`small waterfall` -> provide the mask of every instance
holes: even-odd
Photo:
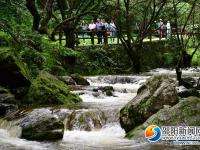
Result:
[[[124,138],[125,132],[121,127],[119,123],[119,113],[120,109],[132,99],[136,94],[138,88],[144,84],[148,76],[98,76],[94,77],[85,77],[90,83],[90,85],[80,90],[73,91],[78,94],[83,100],[83,104],[89,108],[76,110],[69,115],[65,120],[66,129],[64,134],[63,143],[63,147],[71,145],[75,142],[78,146],[73,149],[81,149],[80,147],[84,147],[83,149],[122,149],[124,148],[131,149],[140,145],[140,143],[138,143],[134,140],[129,140]],[[104,93],[102,89],[108,88],[113,89],[113,96],[108,96]]]
[[[7,121],[2,119],[0,119],[0,130],[8,135],[12,137],[20,137],[21,135],[21,127],[14,125],[14,123],[12,122]],[[5,131],[7,132],[4,132]]]

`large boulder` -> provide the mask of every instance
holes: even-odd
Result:
[[[130,101],[127,105],[120,110],[120,123],[122,127],[123,128],[124,128],[126,132],[129,132],[130,130],[146,121],[150,116],[162,109],[164,105],[169,105],[173,106],[174,105],[178,102],[178,98],[177,93],[175,88],[176,86],[176,82],[172,79],[167,76],[153,76],[147,80],[146,84],[141,87],[137,92],[137,96]]]
[[[127,134],[127,137],[132,138],[130,137],[139,138],[144,138],[144,132],[146,128],[147,127],[152,124],[154,124],[160,126],[169,126],[167,125],[174,126],[182,126],[180,125],[187,126],[200,126],[200,98],[194,97],[189,97],[182,100],[177,104],[172,107],[168,106],[165,107],[152,116],[141,125],[135,128]]]
[[[25,103],[36,104],[47,105],[56,104],[60,105],[65,104],[74,104],[82,101],[81,98],[74,94],[70,92],[70,91],[67,85],[63,82],[57,79],[56,77],[45,72],[41,72],[36,79],[33,80],[27,95],[25,96],[24,101]]]
[[[79,130],[90,131],[94,129],[98,129],[103,127],[102,126],[106,123],[106,119],[104,113],[102,111],[98,110],[78,110],[73,112],[68,116],[66,120],[66,129],[71,130]]]
[[[17,55],[12,52],[12,50],[8,49],[4,48],[6,49],[0,49],[0,85],[5,86],[10,88],[8,89],[15,89],[21,87],[28,87],[30,86],[30,82],[31,78],[28,70],[25,63],[23,63]]]
[[[27,111],[25,116],[21,118],[16,121],[16,125],[20,126],[22,128],[22,132],[21,137],[22,138],[30,140],[43,141],[49,141],[60,140],[63,138],[64,130],[64,125],[62,121],[60,120],[58,116],[54,114],[51,110],[43,108],[39,109],[35,109],[32,111],[28,112]]]

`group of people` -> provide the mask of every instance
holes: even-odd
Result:
[[[109,23],[104,20],[106,19],[97,19],[97,21],[96,22],[92,20],[92,21],[88,24],[84,21],[83,20],[80,26],[81,33],[83,41],[83,44],[86,44],[86,39],[87,35],[90,35],[91,43],[94,44],[94,36],[97,35],[98,41],[97,45],[98,44],[103,44],[101,43],[108,44],[108,36],[110,36],[110,41],[111,43],[115,42],[115,38],[117,30],[116,27],[115,23],[111,20]]]
[[[170,21],[167,21],[167,23],[165,25],[162,19],[158,20],[160,21],[155,21],[156,27],[156,29],[159,35],[159,37],[161,40],[166,32],[167,39],[168,38],[172,37],[171,36],[171,26]]]

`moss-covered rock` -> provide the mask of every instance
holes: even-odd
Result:
[[[121,109],[120,114],[120,122],[121,126],[125,129],[126,132],[128,132],[137,126],[141,124],[147,120],[150,116],[162,109],[164,105],[170,105],[172,106],[178,102],[178,96],[175,88],[176,82],[172,79],[166,76],[153,76],[147,80],[146,84],[139,89],[135,98],[129,102],[126,106]]]
[[[133,138],[131,137],[138,138],[144,138],[144,132],[147,126],[154,124],[160,126],[169,126],[167,125],[174,126],[178,125],[189,126],[200,126],[200,98],[194,97],[189,97],[182,100],[177,104],[172,107],[169,106],[162,109],[155,114],[153,115],[141,125],[135,128],[126,135],[129,138]]]
[[[90,85],[88,81],[81,76],[77,74],[72,74],[71,76],[74,81],[75,81],[77,85]]]
[[[25,97],[24,100],[25,103],[36,104],[48,105],[55,104],[61,105],[64,104],[72,104],[77,103],[82,101],[81,98],[74,94],[70,92],[70,91],[67,85],[63,82],[59,80],[54,76],[44,72],[41,72],[36,79],[33,80],[28,93]]]

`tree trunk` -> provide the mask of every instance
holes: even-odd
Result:
[[[136,44],[132,46],[131,43],[129,46],[126,46],[128,45],[124,46],[126,51],[127,51],[128,56],[131,62],[133,70],[135,73],[140,73],[142,69],[141,68],[141,62],[140,58],[141,59],[140,55],[139,51],[140,52],[142,45],[140,44]]]
[[[75,43],[75,36],[74,31],[68,30],[69,31],[63,31],[65,32],[66,42],[66,46],[65,44],[66,47],[74,49]]]
[[[190,88],[194,88],[191,84],[187,82],[182,79],[182,73],[181,68],[186,67],[190,67],[191,65],[191,61],[192,59],[191,55],[187,54],[186,50],[181,50],[181,53],[180,58],[177,64],[176,69],[177,80],[179,81],[179,86],[181,86],[181,85],[189,89]]]
[[[30,12],[33,17],[33,23],[32,30],[37,31],[38,30],[41,18],[39,14],[35,5],[35,0],[26,0],[26,6],[27,8]]]
[[[48,0],[46,3],[43,14],[42,18],[40,22],[39,32],[42,34],[46,34],[49,35],[47,27],[48,25],[48,23],[52,16],[52,9],[54,0]]]

